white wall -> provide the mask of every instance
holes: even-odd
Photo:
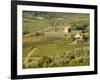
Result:
[[[0,58],[0,80],[10,80],[10,64],[11,66],[10,61],[11,57],[10,56],[11,52],[10,54],[10,37],[11,27],[10,22],[11,24],[11,19],[9,18],[11,18],[10,14],[11,16],[10,11],[10,0],[0,0],[0,55],[1,53]],[[34,79],[35,80],[100,80],[100,68],[99,69],[99,74],[97,75],[92,75],[78,76],[62,77],[48,78]],[[98,7],[99,7],[98,15],[99,13],[100,14],[100,6],[99,4],[100,2],[100,0],[32,0],[35,1],[44,1],[53,2],[68,3],[73,3],[78,4],[76,3],[81,4],[88,4],[99,5]],[[98,52],[99,50],[98,55],[98,61],[100,61],[99,56],[100,56],[99,52],[100,54],[100,45],[98,45],[98,49],[99,47]],[[100,34],[100,30],[99,32],[100,28],[100,23],[98,25],[98,34]],[[98,19],[99,18],[98,22],[99,21],[100,21],[100,16],[99,14]],[[98,40],[99,42],[100,40],[100,36],[97,37],[99,37]],[[100,66],[100,62],[97,64],[99,64],[99,68]],[[100,42],[97,43],[100,44]]]

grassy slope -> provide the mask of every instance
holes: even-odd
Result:
[[[84,47],[88,47],[90,45],[86,44],[83,45],[81,44],[68,45],[66,44],[50,44],[48,45],[42,46],[42,45],[36,48],[38,49],[33,53],[32,57],[33,55],[34,57],[37,56],[47,56],[49,57],[52,56],[50,57],[55,56],[58,54],[66,52],[72,51],[78,48],[82,48],[84,45]]]
[[[45,20],[32,20],[34,21],[30,20],[29,22],[25,22],[24,20],[23,27],[23,32],[26,31],[31,32],[29,33],[39,30],[50,27],[49,25],[49,21],[44,19]]]
[[[32,19],[28,20],[26,19],[28,18],[23,18],[23,32],[26,31],[31,32],[29,33],[33,32],[43,29],[53,26],[51,27],[59,27],[64,26],[75,23],[76,24],[79,26],[83,24],[84,23],[88,24],[89,22],[89,16],[87,15],[81,14],[79,15],[70,15],[65,17],[60,20],[57,19],[59,18],[54,18],[53,16],[53,18],[49,20],[45,18],[41,19],[37,19],[31,20]]]
[[[45,32],[44,36],[30,36],[23,38],[23,61],[26,56],[27,58],[28,53],[30,53],[35,47],[36,49],[32,55],[30,55],[29,59],[32,58],[34,59],[33,62],[29,63],[27,63],[27,67],[28,66],[34,67],[31,65],[34,65],[36,63],[37,68],[38,67],[38,63],[40,59],[45,57],[43,56],[51,57],[55,57],[56,55],[61,54],[65,52],[65,53],[72,52],[72,53],[77,49],[82,48],[84,45],[84,47],[88,47],[89,50],[89,45],[88,43],[84,44],[80,43],[81,44],[69,44],[71,43],[67,44],[66,42],[66,38],[68,38],[70,34],[66,36],[64,36],[65,34],[60,32],[56,33],[50,32]],[[50,27],[53,26],[51,27],[56,27],[63,26],[75,23],[76,24],[78,24],[75,26],[79,26],[83,24],[84,23],[89,23],[89,16],[83,15],[79,15],[75,16],[69,15],[71,16],[66,16],[68,17],[61,19],[63,20],[57,20],[57,18],[50,20],[49,20],[45,18],[41,20],[38,19],[26,21],[25,22],[23,18],[23,32],[26,31],[30,32],[29,33],[44,29],[46,29]],[[80,59],[80,57],[78,57],[71,61],[70,66],[83,65],[87,65],[85,64],[81,64],[76,61],[79,61]],[[54,25],[52,26],[51,21],[56,24],[55,25],[55,26]],[[60,61],[58,60],[58,64],[62,64],[60,63],[59,63]],[[81,58],[85,57],[81,55]],[[70,55],[69,53],[67,56]],[[63,58],[63,59],[67,60],[64,58]],[[90,61],[88,60],[87,60],[88,62]],[[46,61],[45,59],[44,62]],[[59,65],[54,65],[57,66]],[[57,63],[56,61],[55,63]],[[87,52],[86,53],[87,55]],[[85,60],[86,62],[86,59]]]

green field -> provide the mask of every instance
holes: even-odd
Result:
[[[23,14],[23,55],[23,68],[27,69],[28,68],[35,68],[52,67],[60,67],[77,66],[89,66],[90,63],[89,58],[90,53],[89,46],[89,16],[88,14],[66,13],[59,13],[41,12],[32,12],[24,11]],[[82,39],[85,41],[75,43],[76,38],[75,40],[74,36],[77,34],[75,33],[79,33],[83,36],[86,36]],[[62,28],[67,26],[71,26],[72,31],[68,33],[66,33],[61,30],[63,30]]]

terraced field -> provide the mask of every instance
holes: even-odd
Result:
[[[23,52],[22,56],[23,62],[22,61],[24,70],[25,69],[29,68],[33,68],[56,67],[66,67],[71,66],[69,67],[76,66],[89,66],[90,64],[90,56],[89,58],[90,53],[89,46],[90,46],[89,41],[89,15],[87,14],[83,14],[65,13],[60,13],[38,12],[24,12],[23,15],[24,15],[23,20]],[[81,36],[85,36],[84,39],[84,41],[75,43],[75,38],[73,37],[77,34],[75,33],[79,33],[83,35]],[[62,28],[66,27],[66,25],[71,26],[71,32],[67,33],[64,32]],[[31,17],[28,16],[32,15],[31,16]],[[38,17],[41,16],[43,17]]]
[[[25,51],[24,50],[27,50],[27,47],[23,49],[24,53],[25,54],[27,55],[23,58],[23,67],[26,68],[32,68],[47,67],[56,67],[63,66],[61,67],[68,66],[77,66],[81,65],[79,66],[85,65],[83,66],[89,65],[89,44],[88,42],[75,44],[76,43],[73,43],[69,40],[68,39],[69,34],[67,37],[67,40],[65,36],[62,36],[62,32],[60,35],[60,33],[55,34],[56,35],[58,35],[54,37],[54,32],[53,34],[52,32],[53,35],[49,34],[48,33],[43,36],[41,36],[35,37],[37,36],[32,36],[27,38],[25,37],[24,41],[24,45],[27,46],[31,46],[30,50],[29,51],[25,53]],[[54,61],[59,60],[56,62]],[[64,63],[61,62],[65,61],[64,62]],[[76,64],[73,63],[78,63]],[[42,61],[44,62],[41,62]]]

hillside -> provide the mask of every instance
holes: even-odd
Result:
[[[89,59],[90,50],[89,49],[89,38],[90,40],[89,29],[90,25],[89,22],[90,22],[89,18],[89,14],[75,13],[66,13],[48,12],[41,12],[27,11],[23,11],[23,68],[27,69],[28,68],[35,68],[52,67],[66,67],[71,66],[69,67],[76,66],[87,66],[90,64]]]

